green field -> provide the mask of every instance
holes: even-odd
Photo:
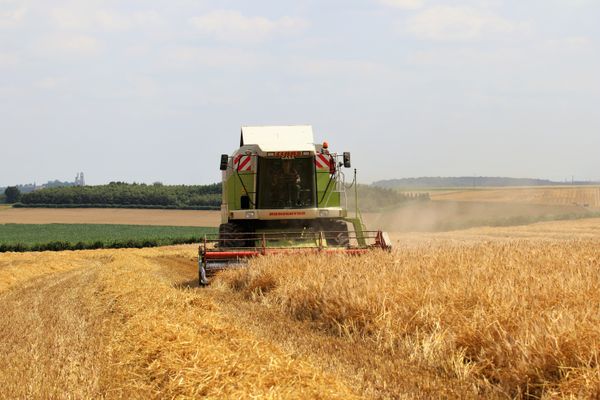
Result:
[[[2,224],[0,228],[0,252],[15,251],[73,250],[80,249],[141,247],[151,247],[167,245],[199,242],[204,234],[216,233],[216,228],[193,227],[153,226],[127,225],[79,224],[46,224],[42,225],[28,224]]]

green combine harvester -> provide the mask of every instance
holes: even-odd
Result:
[[[391,242],[386,232],[365,230],[357,205],[353,217],[348,216],[347,203],[347,190],[353,186],[357,204],[356,179],[355,169],[352,183],[347,187],[343,168],[351,168],[350,152],[339,154],[330,151],[328,143],[315,144],[311,125],[296,126],[275,126],[241,127],[240,147],[230,156],[224,153],[221,157],[220,168],[223,178],[221,221],[218,236],[205,236],[199,250],[199,280],[201,285],[207,285],[210,274],[222,269],[243,264],[250,258],[264,255],[282,253],[328,253],[363,254],[375,248],[391,250]]]

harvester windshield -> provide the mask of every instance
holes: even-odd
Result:
[[[311,208],[316,207],[315,180],[315,174],[313,158],[311,157],[296,158],[290,159],[259,157],[258,162],[258,183],[257,203],[259,209],[282,209]]]

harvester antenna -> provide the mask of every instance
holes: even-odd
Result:
[[[357,174],[357,170],[358,169],[354,168],[354,177],[353,182],[355,194],[355,218],[359,218],[358,196]]]

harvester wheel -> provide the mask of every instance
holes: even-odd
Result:
[[[330,221],[324,224],[323,229],[325,232],[325,238],[328,245],[339,247],[347,247],[349,244],[349,240],[348,227],[346,221]]]
[[[226,223],[220,225],[219,230],[219,247],[229,248],[242,247],[246,247],[246,241],[242,240],[246,237],[244,234],[244,229],[240,225],[233,223]]]

